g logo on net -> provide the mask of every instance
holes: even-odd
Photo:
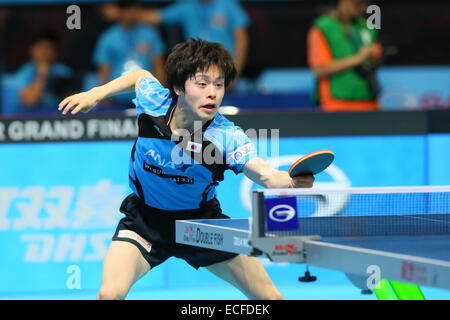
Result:
[[[270,208],[269,215],[270,219],[277,222],[286,222],[292,219],[296,216],[296,211],[292,206],[284,204],[279,204],[281,205],[274,206],[271,210]]]

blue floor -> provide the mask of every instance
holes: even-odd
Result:
[[[327,273],[331,277],[320,277],[321,272],[319,270],[314,273],[319,276],[317,281],[309,283],[302,283],[298,282],[288,283],[275,283],[277,287],[285,299],[290,300],[377,300],[375,294],[369,295],[362,295],[359,289],[353,286],[343,273],[337,272]],[[150,288],[137,286],[130,291],[127,297],[128,300],[246,300],[245,296],[232,286],[224,282],[220,282],[216,284],[200,285],[184,285],[172,286],[168,288],[160,287],[156,287]],[[4,293],[0,295],[0,300],[92,300],[96,298],[97,290],[78,290],[74,289],[55,292],[22,293],[6,294]],[[450,291],[426,287],[422,287],[423,295],[429,300],[450,300]]]
[[[149,289],[139,288],[131,291],[127,297],[127,300],[246,300],[245,296],[235,289],[229,286],[205,286],[194,289],[190,287],[182,287],[166,289]],[[319,286],[312,284],[294,284],[277,286],[285,299],[290,300],[377,300],[376,295],[364,295],[360,294],[359,290],[350,286],[340,286],[336,285],[326,286]],[[96,296],[96,291],[78,290],[74,290],[69,292],[61,293],[13,294],[15,295],[0,296],[0,300],[94,300]],[[448,291],[431,288],[421,288],[425,296],[429,300],[450,300],[450,292]]]
[[[132,300],[246,300],[245,296],[239,291],[203,268],[197,270],[187,267],[185,262],[178,259],[169,259],[168,263],[163,267],[152,270],[135,284],[128,294],[127,299]],[[266,259],[260,259],[272,280],[285,299],[290,300],[377,300],[376,295],[362,295],[361,290],[354,286],[343,272],[314,267],[310,268],[311,275],[317,276],[317,280],[313,282],[298,282],[298,277],[304,275],[305,265],[271,263]],[[68,289],[62,288],[55,291],[32,290],[40,286],[28,286],[27,290],[19,291],[19,287],[7,289],[0,287],[0,300],[92,300],[96,298],[98,288],[101,281],[101,269],[82,272],[81,289]],[[431,300],[450,300],[450,290],[443,290],[427,287],[422,287],[425,298]]]

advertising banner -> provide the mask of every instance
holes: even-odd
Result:
[[[0,294],[4,296],[10,293],[54,291],[63,292],[73,289],[97,290],[100,286],[102,262],[118,221],[123,216],[119,211],[120,203],[131,190],[128,185],[128,164],[133,141],[37,143],[8,143],[0,146],[0,240],[2,244],[0,254]],[[303,155],[316,150],[329,149],[335,153],[335,161],[330,167],[316,176],[315,188],[344,187],[415,186],[429,184],[450,184],[450,173],[448,168],[450,135],[406,136],[328,137],[312,137],[280,138],[278,146],[271,141],[266,146],[260,141],[255,141],[258,148],[258,154],[276,168],[287,170],[292,163]],[[222,282],[205,270],[196,271],[181,260],[171,258],[164,264],[150,271],[151,275],[139,281],[136,287],[155,288]],[[225,179],[217,188],[218,197],[224,213],[233,218],[248,218],[251,210],[250,194],[252,189],[259,188],[242,174],[237,175],[230,170],[225,173]],[[271,277],[278,282],[287,282],[299,276],[299,265],[272,264],[266,259],[262,259]]]

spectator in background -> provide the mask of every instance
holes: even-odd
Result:
[[[192,38],[198,38],[209,41],[218,42],[224,45],[233,56],[239,76],[242,71],[246,61],[248,50],[248,35],[247,28],[249,24],[249,19],[246,13],[238,1],[234,0],[183,0],[160,10],[145,10],[141,17],[141,21],[155,25],[162,23],[166,25],[180,25],[183,29],[185,40]]]
[[[62,86],[71,76],[72,72],[70,68],[63,64],[56,61],[58,53],[59,41],[55,34],[50,31],[43,31],[34,35],[30,49],[31,60],[22,66],[15,74],[15,81],[19,91],[21,105],[19,112],[52,112],[57,111],[57,106],[62,97],[70,93],[70,90],[64,90]]]
[[[336,9],[329,13],[322,16],[315,20],[308,33],[307,42],[307,51],[308,63],[317,78],[314,95],[315,102],[320,104],[322,111],[371,111],[378,110],[377,96],[379,91],[375,76],[375,71],[381,55],[381,46],[377,39],[377,30],[368,28],[364,15],[367,7],[366,0],[338,0]]]
[[[123,74],[142,69],[149,70],[161,83],[165,84],[164,59],[164,55],[165,47],[158,31],[152,26],[144,25],[139,23],[139,17],[141,8],[138,0],[118,0],[117,5],[118,11],[113,13],[113,18],[117,18],[117,23],[106,30],[99,38],[94,54],[94,63],[98,68],[99,80],[101,85],[106,83],[115,78],[119,77]],[[125,94],[114,97],[109,103],[113,103],[125,107],[132,107],[130,101],[132,95]]]

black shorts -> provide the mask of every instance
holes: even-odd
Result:
[[[121,205],[120,210],[126,216],[119,221],[115,234],[112,239],[114,241],[126,241],[135,245],[140,251],[149,264],[152,269],[172,256],[183,259],[196,269],[234,258],[237,254],[180,244],[175,242],[175,221],[187,219],[228,219],[230,218],[222,213],[218,200],[214,199],[205,203],[199,210],[174,211],[168,211],[156,209],[148,206],[139,198],[134,193],[125,198]]]

